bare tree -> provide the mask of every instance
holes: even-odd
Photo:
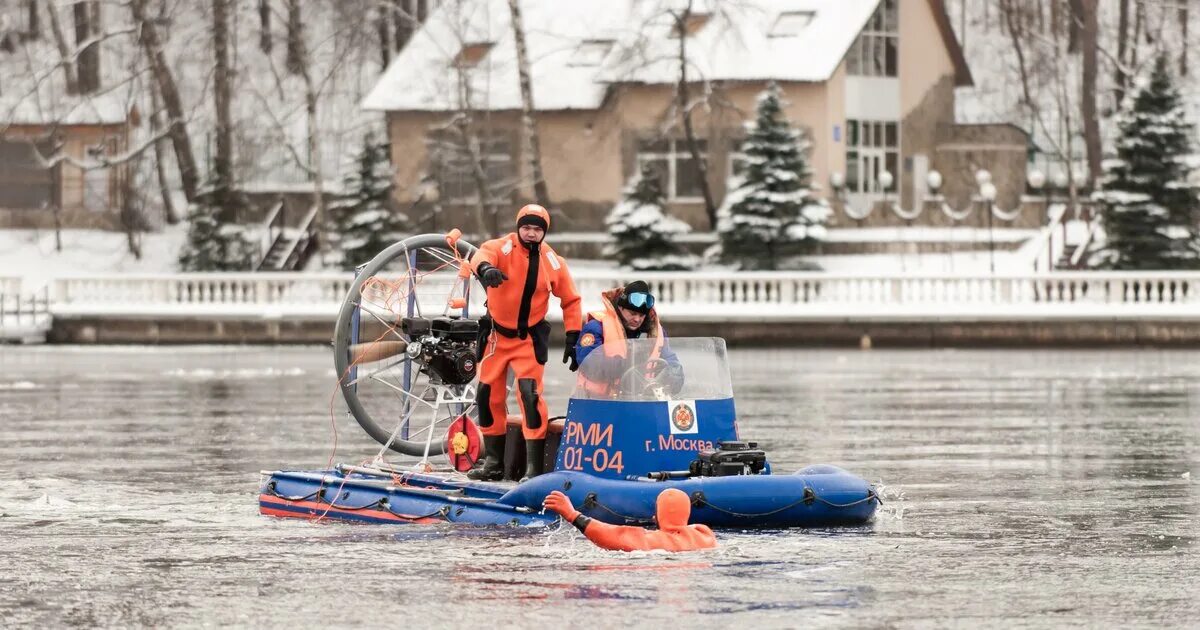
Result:
[[[300,12],[300,0],[288,0],[289,22],[289,60],[295,46],[295,69],[303,80],[304,88],[307,129],[307,144],[309,157],[307,170],[313,183],[313,202],[317,210],[316,219],[320,235],[317,242],[323,259],[328,255],[329,241],[327,235],[329,224],[323,188],[324,176],[321,154],[320,132],[318,124],[318,114],[319,92],[313,76],[303,24]]]
[[[381,63],[382,67],[386,67],[390,63],[393,50],[392,47],[390,10],[384,9],[376,9],[374,12],[374,20],[377,33]]]
[[[534,107],[530,77],[529,62],[523,25],[518,0],[508,0],[517,58],[519,84],[522,100],[522,153],[527,157],[533,182],[536,202],[546,208],[552,206],[542,167],[540,139],[534,114]]]
[[[688,71],[689,63],[687,55],[687,44],[693,13],[693,0],[689,0],[684,8],[670,13],[674,22],[678,44],[678,79],[676,83],[676,105],[690,155],[697,165],[700,185],[710,229],[715,231],[717,224],[717,209],[712,191],[708,181],[707,159],[700,153],[692,119],[693,102],[691,102]]]
[[[231,117],[231,85],[232,79],[229,61],[229,0],[212,0],[212,29],[214,60],[213,89],[214,107],[216,115],[216,151],[213,161],[213,168],[218,186],[232,187],[234,183],[233,164],[233,127]]]
[[[1128,77],[1125,68],[1127,57],[1129,21],[1129,0],[1119,0],[1119,14],[1117,32],[1117,57],[1114,66],[1114,87],[1115,104],[1118,109],[1124,98]]]
[[[271,10],[269,0],[258,0],[259,33],[259,47],[261,51],[267,54],[271,54],[273,47],[273,42],[271,30]]]
[[[152,85],[149,89],[152,105],[152,110],[148,117],[152,132],[158,139],[154,142],[155,168],[156,179],[160,189],[163,217],[165,223],[173,225],[179,223],[181,219],[174,206],[166,171],[167,149],[161,132],[162,126],[161,119],[163,115],[159,93],[157,87]]]
[[[59,54],[60,59],[59,64],[64,74],[64,79],[68,94],[77,94],[79,90],[76,71],[74,50],[69,46],[63,32],[56,7],[55,0],[45,0],[47,5],[47,13],[53,38]]]
[[[23,0],[26,12],[26,28],[20,35],[22,41],[27,41],[39,39],[41,35],[40,13],[38,6],[39,0]]]
[[[398,52],[405,46],[414,33],[416,26],[416,19],[415,12],[411,10],[411,2],[408,0],[391,0],[395,8],[392,12],[394,24],[394,34],[393,38],[394,50]]]
[[[287,8],[287,23],[286,54],[285,67],[290,74],[301,74],[304,54],[303,47],[303,25],[301,21],[301,7],[300,3],[288,0],[286,4]]]
[[[1181,38],[1181,47],[1179,59],[1179,70],[1181,78],[1188,76],[1188,54],[1189,48],[1188,25],[1189,17],[1188,0],[1181,0],[1178,7]]]
[[[139,30],[139,41],[168,114],[168,134],[171,138],[181,182],[186,199],[190,202],[195,201],[198,187],[198,175],[193,153],[191,140],[187,127],[180,95],[171,69],[167,62],[155,25],[149,18],[146,11],[147,0],[130,0],[129,4],[135,28]]]
[[[1143,31],[1144,19],[1144,8],[1142,3],[1135,1],[1135,18],[1133,31],[1131,39],[1133,44],[1130,51],[1130,65],[1134,67],[1138,66],[1138,56],[1140,37]]]
[[[100,4],[96,0],[76,1],[73,6],[74,30],[77,53],[78,88],[81,93],[93,93],[100,89],[101,62],[100,57],[100,45],[98,38],[100,31]]]
[[[1086,18],[1084,0],[1068,0],[1068,52],[1073,53],[1079,52],[1084,27],[1083,23]]]
[[[1022,9],[1017,0],[1000,0],[1000,7],[1001,17],[1004,21],[1018,64],[1018,72],[1022,88],[1022,103],[1031,107],[1036,107],[1036,101],[1033,96],[1030,84],[1030,73],[1025,51],[1026,39],[1025,21],[1022,17]]]
[[[1100,172],[1102,152],[1100,133],[1100,123],[1097,112],[1096,98],[1098,34],[1097,0],[1080,0],[1082,7],[1083,26],[1081,35],[1082,55],[1081,110],[1087,156],[1088,169],[1087,186],[1091,188]]]

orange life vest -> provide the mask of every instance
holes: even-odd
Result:
[[[626,331],[614,304],[620,294],[621,288],[602,293],[605,310],[588,313],[586,321],[600,321],[604,337],[602,350],[605,356],[611,358],[625,358],[627,353],[627,338]],[[603,397],[613,396],[620,383],[597,381],[587,378],[582,370],[578,373],[579,385],[594,396]],[[656,311],[652,308],[647,317],[652,322],[648,336],[655,341],[649,358],[651,361],[660,357],[664,341],[664,335]]]

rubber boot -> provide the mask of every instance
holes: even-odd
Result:
[[[545,439],[528,439],[525,441],[526,451],[526,469],[524,477],[520,480],[523,482],[540,475],[544,473]]]
[[[504,473],[504,456],[506,435],[498,436],[483,436],[485,457],[471,470],[467,474],[468,479],[483,481],[498,481],[503,479]]]

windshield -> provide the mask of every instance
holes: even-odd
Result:
[[[710,400],[733,398],[729,373],[727,353],[724,340],[719,338],[671,338],[660,344],[657,339],[640,338],[626,341],[614,348],[602,345],[588,353],[580,365],[572,398],[635,401],[662,400]]]

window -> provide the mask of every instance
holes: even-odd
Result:
[[[737,178],[744,174],[748,167],[748,157],[743,150],[743,140],[733,140],[730,145],[728,154],[729,172],[729,179]]]
[[[784,12],[779,15],[772,29],[769,34],[770,37],[790,37],[799,35],[812,21],[815,17],[816,13],[813,11],[798,11],[794,12]]]
[[[693,36],[703,29],[710,19],[711,15],[706,13],[689,13],[684,21],[682,25],[683,34],[688,37]],[[672,29],[672,37],[680,37],[680,26],[677,22]]]
[[[494,44],[490,42],[465,44],[460,50],[453,61],[453,66],[460,68],[474,68],[479,64],[492,48]]]
[[[637,165],[639,169],[646,163],[658,174],[666,198],[670,201],[696,201],[703,198],[699,165],[692,157],[685,139],[657,139],[641,141],[637,155]],[[697,149],[704,160],[707,153],[707,141],[697,140]]]
[[[885,170],[891,173],[895,182],[899,182],[899,134],[898,123],[894,121],[875,121],[847,120],[847,130],[846,187],[849,192],[881,192],[878,182],[879,174]]]
[[[608,54],[613,44],[612,40],[588,40],[580,43],[568,63],[569,66],[598,66]]]
[[[883,0],[867,23],[847,54],[847,70],[849,75],[860,76],[898,77],[898,27],[897,0]]]
[[[458,132],[441,132],[429,137],[428,144],[430,170],[437,182],[441,198],[449,203],[477,203],[479,196],[470,152]],[[507,134],[493,132],[478,140],[480,161],[490,194],[495,197],[505,194],[515,183],[516,177],[512,141]]]

